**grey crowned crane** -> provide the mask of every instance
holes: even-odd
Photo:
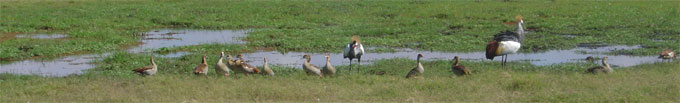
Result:
[[[147,76],[154,75],[157,71],[157,65],[155,64],[153,56],[150,59],[151,65],[146,66],[132,70],[136,73],[138,73],[143,76]]]
[[[610,65],[605,61],[609,58],[605,56],[602,60],[602,66],[597,66],[589,68],[586,71],[586,73],[594,73],[592,74],[601,73],[609,73],[613,72],[613,70],[610,66]]]
[[[410,70],[406,76],[406,78],[409,78],[419,76],[423,74],[424,72],[424,68],[421,63],[420,60],[423,56],[422,54],[418,54],[417,59],[417,66]]]
[[[207,75],[208,71],[208,66],[206,61],[206,57],[208,57],[204,55],[203,57],[202,55],[202,60],[201,64],[197,65],[194,69],[194,72],[192,72],[196,75]]]
[[[509,54],[515,54],[520,49],[522,41],[524,37],[524,33],[525,33],[522,26],[523,25],[523,21],[520,15],[515,18],[520,22],[517,22],[518,27],[516,31],[515,32],[509,31],[508,30],[500,32],[499,34],[494,35],[494,37],[492,41],[487,44],[486,49],[486,58],[492,60],[493,60],[494,57],[498,56],[502,56],[502,65],[505,66],[508,57],[506,56]]]
[[[225,56],[224,52],[221,52],[220,57],[215,66],[215,70],[218,75],[225,75],[223,76],[228,77],[229,75],[230,69],[227,65],[227,64],[224,63],[223,60]]]
[[[347,44],[347,45],[344,50],[344,58],[348,58],[350,60],[350,64],[349,69],[351,72],[351,68],[352,60],[356,57],[359,63],[357,70],[360,71],[360,67],[361,57],[364,53],[364,49],[360,41],[358,36],[353,36],[352,39],[352,43]]]

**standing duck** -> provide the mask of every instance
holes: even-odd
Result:
[[[223,64],[223,60],[225,56],[224,52],[221,52],[220,57],[215,66],[215,70],[218,76],[219,75],[225,75],[223,76],[228,77],[229,75],[230,69],[224,62]]]
[[[303,68],[305,72],[309,75],[316,75],[322,77],[323,77],[323,75],[321,71],[318,67],[318,66],[308,63],[312,60],[311,59],[310,55],[307,54],[303,56],[304,60],[305,58],[306,60],[303,65]]]
[[[502,64],[504,68],[507,61],[507,55],[510,54],[515,54],[520,49],[522,41],[524,37],[523,23],[524,23],[521,16],[517,16],[516,18],[518,21],[517,23],[518,27],[516,31],[515,32],[509,31],[507,31],[507,30],[495,35],[494,36],[493,40],[488,43],[486,47],[486,58],[492,60],[493,60],[494,57],[498,56],[502,56]]]
[[[598,66],[592,67],[587,69],[586,73],[609,73],[613,72],[613,70],[610,66],[610,65],[605,61],[609,58],[605,56],[602,60],[602,66]]]
[[[350,61],[349,69],[351,72],[351,68],[352,60],[356,57],[359,63],[357,70],[360,71],[359,69],[360,69],[361,56],[364,54],[364,49],[360,41],[358,36],[353,36],[352,39],[352,43],[347,44],[346,48],[344,50],[344,58],[348,58]]]
[[[151,65],[140,67],[142,68],[138,68],[132,71],[136,72],[134,73],[138,73],[143,76],[147,76],[154,75],[157,71],[157,65],[155,64],[153,56],[152,55],[150,59]]]
[[[424,73],[424,69],[420,61],[420,60],[423,56],[422,54],[418,54],[417,59],[417,66],[414,68],[409,72],[408,73],[406,76],[406,78],[410,78],[412,77],[419,76]]]
[[[460,66],[459,63],[459,58],[460,57],[456,56],[454,58],[454,63],[452,65],[451,70],[454,74],[458,76],[469,75],[471,74],[470,70],[468,69],[464,66]]]
[[[331,76],[335,74],[336,70],[334,67],[330,62],[330,54],[328,53],[327,52],[325,56],[326,60],[326,65],[323,67],[322,72],[323,74],[327,76]]]
[[[208,68],[207,62],[206,61],[206,57],[208,57],[204,55],[203,57],[202,55],[202,60],[201,64],[197,65],[194,70],[194,74],[197,75],[207,75],[209,69]]]
[[[264,57],[263,71],[265,71],[261,73],[264,75],[274,76],[275,74],[273,70],[268,66],[268,61],[267,57]]]
[[[247,76],[249,74],[256,74],[260,73],[260,70],[256,67],[250,65],[246,63],[241,54],[237,55],[237,60],[235,61],[235,65],[234,72],[238,73],[242,73],[246,75]]]
[[[659,58],[662,58],[664,60],[668,59],[672,59],[675,58],[676,55],[674,51],[673,53],[673,51],[669,49],[666,49],[662,51],[659,53]]]

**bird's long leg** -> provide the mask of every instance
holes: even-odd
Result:
[[[505,55],[504,64],[504,65],[508,65],[507,64],[508,55]]]
[[[360,72],[361,59],[359,57],[358,59],[358,67],[357,71]]]
[[[351,73],[352,65],[352,59],[348,59],[351,60],[348,62],[350,62],[349,66],[349,70]]]

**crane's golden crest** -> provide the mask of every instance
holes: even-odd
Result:
[[[521,20],[522,20],[522,16],[521,15],[518,15],[516,16],[515,17],[518,22]]]
[[[354,35],[353,37],[352,35],[352,40],[357,42],[358,44],[360,41],[360,40],[358,36]]]

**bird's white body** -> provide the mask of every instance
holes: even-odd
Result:
[[[350,56],[357,57],[361,57],[362,54],[363,56],[364,50],[364,49],[362,45],[358,43],[357,43],[356,47],[353,47],[355,48],[353,52],[352,49],[352,44],[350,43],[351,44],[347,44],[346,49],[345,47],[344,54],[343,52],[345,58],[349,57]]]
[[[513,41],[503,41],[499,42],[499,47],[498,47],[501,53],[498,54],[504,55],[518,53],[516,52],[520,49],[521,45],[519,42]]]

